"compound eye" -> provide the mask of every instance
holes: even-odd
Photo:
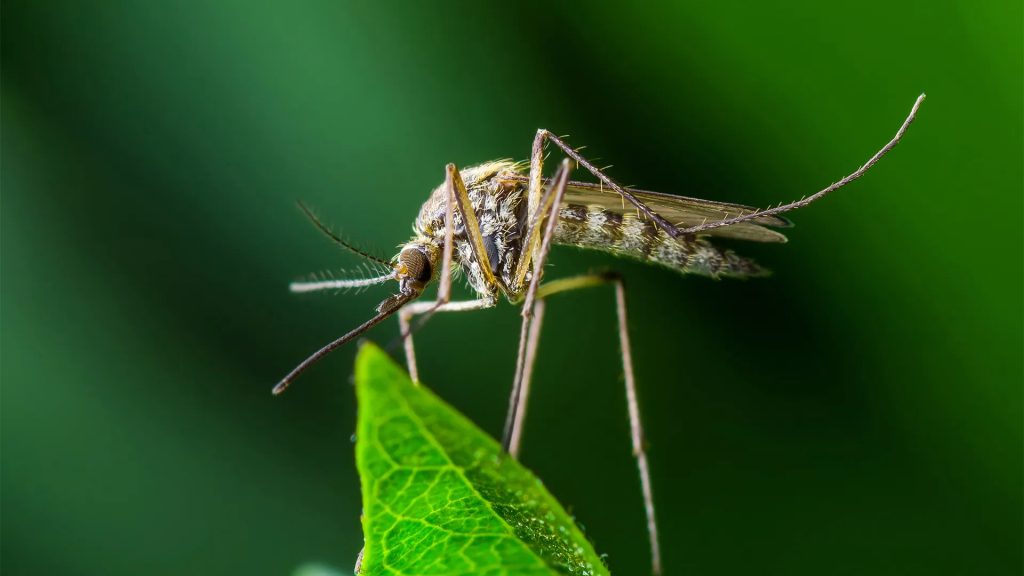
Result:
[[[411,249],[402,252],[399,257],[399,261],[405,267],[408,272],[409,277],[419,283],[425,284],[431,279],[432,271],[430,261],[424,253],[415,249]]]

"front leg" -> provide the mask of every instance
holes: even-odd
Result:
[[[411,323],[412,318],[418,315],[440,312],[456,312],[478,310],[494,307],[497,301],[493,299],[477,299],[468,301],[446,302],[439,305],[437,302],[416,302],[403,307],[399,312],[399,320],[401,332],[404,338],[404,350],[409,374],[414,383],[418,384],[419,380],[412,334]]]
[[[450,303],[452,263],[454,247],[454,217],[457,209],[463,221],[468,241],[484,275],[485,281],[492,286],[497,285],[483,240],[482,234],[465,185],[455,164],[450,163],[446,166],[445,187],[447,193],[444,243],[442,247],[442,260],[437,297],[434,302],[418,302],[402,308],[399,313],[400,332],[404,342],[404,349],[410,377],[415,382],[419,381],[412,333],[424,325],[435,312],[475,310],[492,307],[496,304],[496,299],[490,298]],[[424,316],[414,328],[411,324],[411,319],[418,314]]]

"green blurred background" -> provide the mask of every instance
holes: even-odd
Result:
[[[555,249],[548,278],[612,266],[627,276],[638,378],[647,424],[667,574],[1020,574],[1022,553],[1022,11],[1020,2],[889,1],[752,3],[729,0],[715,3],[499,3],[3,2],[2,39],[2,567],[4,574],[287,574],[301,563],[318,560],[348,571],[361,545],[359,492],[351,442],[356,408],[350,382],[355,347],[345,348],[307,374],[285,397],[271,398],[270,386],[310,351],[367,318],[386,291],[298,298],[286,285],[309,272],[357,266],[313,230],[293,204],[304,199],[352,239],[390,255],[449,161],[464,165],[501,157],[526,158],[537,127],[570,134],[621,181],[651,189],[761,206],[811,193],[855,168],[891,136],[921,90],[930,95],[904,142],[860,182],[799,213],[787,246],[736,246],[776,271],[770,280],[713,282],[567,248]],[[616,574],[644,574],[648,565],[640,496],[630,455],[610,290],[554,299],[549,307],[523,459],[579,519]],[[519,309],[504,304],[495,310],[436,318],[417,336],[421,372],[427,383],[492,434],[499,434],[514,361]],[[383,344],[397,335],[390,321],[370,334]]]

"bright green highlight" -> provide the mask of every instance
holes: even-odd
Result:
[[[501,450],[500,446],[465,417],[422,386],[418,386],[376,346],[364,344],[357,357],[356,382],[359,405],[357,459],[364,501],[363,524],[366,543],[362,566],[362,574],[527,575],[570,574],[586,575],[609,573],[575,523],[535,476]]]

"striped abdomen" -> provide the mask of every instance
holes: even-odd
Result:
[[[750,277],[767,275],[766,271],[749,259],[738,256],[731,251],[717,248],[705,238],[672,238],[652,222],[640,219],[633,213],[622,213],[610,211],[598,206],[570,205],[561,208],[554,238],[555,243],[602,251],[656,263],[683,272],[712,277]]]

